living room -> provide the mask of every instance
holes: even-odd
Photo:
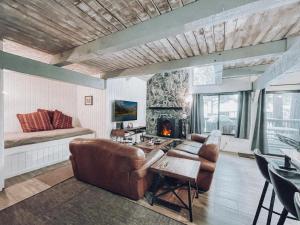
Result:
[[[300,136],[300,79],[300,0],[243,0],[237,1],[151,0],[70,0],[32,1],[6,0],[0,2],[0,190],[0,224],[148,224],[203,224],[208,225],[279,224],[298,225],[300,218]]]

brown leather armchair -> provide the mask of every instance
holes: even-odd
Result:
[[[200,161],[201,162],[199,174],[197,180],[197,184],[200,190],[208,191],[211,185],[216,165],[219,155],[219,150],[221,138],[221,132],[216,130],[215,130],[207,137],[197,134],[191,134],[191,141],[185,141],[181,144],[175,147],[175,149],[168,151],[167,155],[177,157],[183,158]]]
[[[76,139],[70,143],[70,150],[71,154],[70,158],[75,176],[77,179],[96,186],[127,197],[134,200],[137,200],[143,197],[145,193],[151,185],[153,176],[148,170],[151,165],[163,156],[163,151],[158,150],[145,154],[141,149],[134,147],[116,143],[109,140],[101,139]]]

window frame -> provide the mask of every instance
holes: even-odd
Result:
[[[274,90],[270,91],[266,90],[265,95],[266,95],[265,98],[266,98],[268,94],[283,94],[296,93],[300,93],[300,90],[276,90],[278,91]],[[265,102],[263,107],[265,108],[263,109],[264,115],[264,123],[266,123],[267,119],[266,114],[267,116],[266,107],[266,102]],[[283,157],[283,154],[270,153],[268,152],[267,151],[266,155],[278,157]],[[266,126],[266,124],[263,125]],[[266,129],[268,128],[266,127],[265,127]],[[266,135],[265,133],[264,135]],[[264,144],[265,146],[265,143]]]
[[[240,98],[240,93],[238,92],[222,92],[220,93],[211,93],[203,94],[203,97],[208,96],[217,96],[218,98],[218,114],[217,129],[220,129],[220,96],[233,95],[238,95],[238,98]],[[207,134],[211,132],[207,131],[209,132],[204,131],[204,127],[202,125],[201,129],[201,133]],[[235,136],[235,134],[228,134],[222,133],[222,135]],[[237,113],[240,113],[238,112],[239,108],[239,103],[238,101]],[[203,103],[204,105],[204,101],[203,99]]]

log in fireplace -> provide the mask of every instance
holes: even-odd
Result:
[[[177,137],[178,133],[177,131],[176,133],[176,120],[171,118],[158,118],[157,123],[157,135],[163,137],[168,137],[172,138]]]

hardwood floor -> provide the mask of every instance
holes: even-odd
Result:
[[[161,212],[171,217],[187,224],[212,225],[248,225],[252,224],[254,216],[264,184],[264,181],[257,168],[255,160],[248,158],[239,157],[237,154],[222,152],[219,159],[212,186],[209,192],[199,195],[199,199],[194,199],[193,207],[194,219],[194,223],[189,223],[187,220],[187,212],[183,211],[179,213],[167,210],[160,206],[149,206],[149,204],[143,201],[139,202],[147,207],[151,208],[156,211]],[[257,225],[266,224],[267,214],[265,210],[262,210]],[[281,212],[282,208],[280,202],[276,198],[275,207],[276,211]],[[268,206],[271,198],[271,187],[266,197],[265,205]],[[286,220],[285,225],[299,225],[299,221]],[[274,214],[272,221],[272,225],[277,224],[279,217]]]
[[[39,193],[50,188],[54,185],[73,176],[73,172],[71,169],[69,160],[61,163],[50,166],[31,172],[11,178],[6,180],[5,184],[5,188],[0,194],[0,210],[4,209],[34,195]]]
[[[246,225],[251,224],[254,216],[263,186],[264,181],[259,172],[253,159],[239,157],[237,154],[226,153],[222,152],[218,163],[212,187],[210,191],[199,196],[199,199],[195,199],[193,206],[194,212],[194,223],[187,222],[187,216],[184,210],[180,213],[171,211],[161,206],[151,206],[144,200],[137,201],[138,203],[182,222],[188,224],[211,225]],[[69,162],[66,162],[13,178],[9,179],[6,184],[6,188],[4,192],[0,193],[0,209],[7,207],[44,190],[49,188],[57,183],[66,179],[72,175]],[[267,213],[263,209],[257,225],[266,224]],[[287,220],[285,225],[299,225],[299,222]],[[281,211],[282,207],[277,199],[275,209]],[[268,205],[271,193],[269,189],[265,205]],[[273,225],[278,222],[278,216],[274,216],[272,222]]]

